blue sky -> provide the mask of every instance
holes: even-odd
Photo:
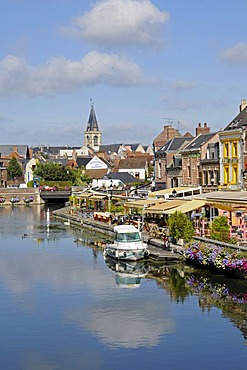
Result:
[[[163,130],[163,126],[170,123],[183,134],[189,131],[194,135],[197,124],[206,122],[213,132],[225,127],[238,113],[240,101],[247,98],[246,74],[247,70],[247,31],[246,24],[247,0],[201,0],[94,0],[1,0],[0,5],[0,144],[26,144],[30,146],[42,144],[83,146],[83,135],[88,119],[92,98],[104,144],[115,143],[133,143],[152,144],[154,138]]]

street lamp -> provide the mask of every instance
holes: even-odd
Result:
[[[113,187],[113,181],[111,178],[110,187],[109,185],[110,193],[110,199],[112,199]]]
[[[174,189],[173,188],[172,194],[174,199],[175,199],[177,195],[177,191]]]
[[[142,212],[142,220],[141,231],[144,231],[144,227],[145,217],[145,213],[147,208],[147,204],[144,204]]]
[[[111,179],[109,188],[108,188],[110,192],[110,195],[108,194],[108,206],[109,216],[110,218],[111,204],[112,197],[113,187],[113,183],[112,179]],[[108,193],[108,189],[107,192]]]

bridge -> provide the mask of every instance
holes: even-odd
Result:
[[[43,200],[45,202],[55,203],[68,201],[71,194],[71,191],[41,191],[40,194],[40,196]]]
[[[71,195],[72,191],[39,191],[39,188],[23,188],[25,189],[17,188],[0,188],[0,206],[6,206],[14,204],[13,203],[12,199],[16,200],[13,202],[20,205],[25,204],[27,199],[32,199],[31,204],[57,203],[64,203],[69,200],[69,196]]]

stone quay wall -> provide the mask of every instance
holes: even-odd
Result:
[[[21,205],[29,204],[33,204],[37,205],[44,204],[44,202],[40,195],[40,192],[38,188],[26,188],[22,189],[18,188],[0,188],[0,200],[5,198],[5,200],[2,204],[0,201],[0,207],[3,206]],[[28,203],[24,201],[31,197],[32,197],[33,201],[29,203]],[[10,201],[14,198],[19,198],[19,201],[13,203],[13,200],[12,202]]]

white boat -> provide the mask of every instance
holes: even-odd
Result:
[[[142,241],[141,236],[141,232],[136,228],[132,225],[120,225],[114,227],[114,242],[106,245],[104,252],[105,255],[117,259],[135,261],[141,259],[148,258],[149,252],[147,248],[147,244]]]

